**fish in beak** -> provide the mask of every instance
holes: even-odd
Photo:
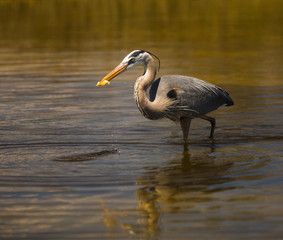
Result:
[[[101,86],[109,84],[111,79],[112,79],[127,69],[128,65],[128,63],[122,63],[120,64],[109,73],[99,82],[98,82],[96,86]]]

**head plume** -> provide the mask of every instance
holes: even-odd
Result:
[[[148,53],[152,56],[156,58],[158,61],[158,73],[160,69],[160,59],[154,54],[148,51],[145,51]]]

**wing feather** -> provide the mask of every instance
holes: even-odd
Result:
[[[233,105],[233,101],[230,97],[228,93],[222,89],[212,84],[196,78],[177,75],[168,75],[156,80],[150,93],[150,97],[152,100],[161,96],[163,96],[173,89],[176,89],[177,94],[175,99],[172,104],[168,109],[166,114],[168,118],[179,118],[183,116],[193,117],[192,118],[204,115],[212,111],[225,104],[229,106]],[[174,115],[176,117],[171,117]]]

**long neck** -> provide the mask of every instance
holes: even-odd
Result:
[[[142,78],[139,85],[140,89],[143,88],[145,91],[151,86],[155,79],[156,73],[156,68],[155,63],[152,57],[150,56],[145,60],[144,65],[144,75],[139,78]]]
[[[149,54],[148,56],[144,61],[144,65],[145,71],[144,75],[140,77],[136,80],[135,87],[135,96],[137,105],[142,114],[147,118],[154,120],[155,119],[159,119],[164,117],[164,107],[157,102],[156,98],[155,101],[151,102],[148,98],[146,94],[147,91],[154,81],[156,74],[156,68],[155,63],[153,59]]]

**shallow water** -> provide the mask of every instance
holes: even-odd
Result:
[[[283,171],[282,152],[283,135],[282,120],[283,112],[282,55],[282,2],[274,0],[268,1],[209,1],[144,1],[133,6],[126,1],[24,1],[4,1],[0,3],[0,96],[0,239],[9,239],[241,239],[279,239],[283,236],[282,223]],[[128,52],[138,48],[152,50],[161,60],[160,76],[167,74],[180,74],[193,76],[209,81],[222,87],[229,92],[235,102],[235,106],[221,108],[210,115],[216,118],[217,123],[214,142],[209,139],[209,124],[202,120],[193,120],[188,145],[183,145],[181,128],[168,120],[152,121],[143,118],[136,107],[133,97],[134,80],[142,73],[142,68],[136,68],[118,77],[108,86],[97,88],[96,83],[124,58]]]

